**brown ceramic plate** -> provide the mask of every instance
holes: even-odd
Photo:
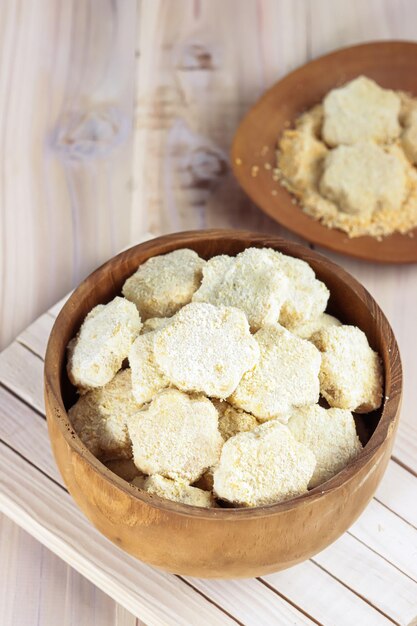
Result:
[[[250,110],[239,126],[234,139],[231,153],[234,172],[241,186],[257,205],[280,224],[309,241],[334,251],[370,261],[398,263],[417,262],[417,229],[406,235],[396,233],[379,241],[367,236],[349,239],[345,233],[335,229],[329,229],[304,213],[297,205],[293,204],[291,194],[278,183],[273,181],[270,170],[265,168],[265,162],[274,165],[277,140],[288,124],[292,124],[301,113],[320,102],[329,91],[362,74],[374,79],[382,87],[406,91],[417,96],[417,43],[392,41],[359,45],[342,49],[310,62],[291,73],[273,86]],[[251,174],[253,166],[258,168],[256,177]]]

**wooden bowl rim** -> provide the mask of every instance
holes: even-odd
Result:
[[[120,253],[106,262],[84,279],[71,295],[59,313],[51,330],[45,357],[44,375],[45,397],[51,408],[47,413],[47,418],[55,422],[69,447],[78,454],[99,474],[124,493],[152,507],[181,515],[209,519],[232,520],[271,516],[293,508],[307,505],[331,492],[338,490],[354,477],[376,454],[378,450],[394,432],[399,415],[402,391],[402,367],[397,343],[389,322],[369,292],[350,274],[324,256],[300,244],[275,236],[270,236],[248,231],[212,229],[208,230],[185,231],[162,236],[136,245]],[[369,441],[358,456],[334,477],[303,495],[279,503],[250,508],[219,508],[205,509],[175,502],[151,495],[135,487],[112,472],[89,451],[74,432],[63,402],[61,391],[61,369],[57,365],[56,355],[60,353],[60,334],[66,324],[65,317],[69,315],[74,304],[85,288],[87,281],[108,279],[111,266],[118,261],[140,253],[149,253],[148,258],[153,257],[152,251],[155,247],[166,246],[166,250],[158,253],[163,254],[171,250],[191,246],[196,239],[210,241],[224,239],[250,245],[262,244],[281,249],[295,257],[302,257],[305,253],[337,275],[339,280],[351,287],[367,308],[366,299],[379,311],[381,330],[385,342],[391,344],[392,348],[388,355],[388,369],[384,371],[386,381],[388,370],[391,381],[396,380],[397,392],[384,398],[382,413],[377,426]]]
[[[292,226],[293,221],[279,213],[278,202],[293,203],[294,195],[279,183],[276,196],[264,201],[253,191],[250,178],[237,163],[242,155],[242,146],[247,124],[256,117],[276,91],[308,69],[316,67],[333,60],[342,64],[345,56],[358,51],[371,52],[385,49],[410,50],[417,56],[417,42],[410,40],[394,40],[370,41],[340,48],[324,54],[301,65],[285,75],[265,91],[243,116],[234,135],[230,151],[231,165],[235,177],[244,191],[259,208],[276,222],[311,243],[319,245],[334,252],[365,261],[386,264],[411,264],[417,262],[417,245],[411,246],[417,238],[417,226],[407,233],[403,234],[396,232],[382,238],[378,243],[378,252],[373,254],[372,249],[377,239],[367,235],[351,238],[342,230],[330,228],[303,212],[298,203],[294,208],[298,209],[297,215],[305,224]],[[411,244],[406,253],[390,256],[384,256],[384,243],[395,241],[396,250],[400,250],[404,243]],[[257,181],[259,185],[265,185],[265,180],[258,176]],[[263,168],[259,165],[261,173]]]

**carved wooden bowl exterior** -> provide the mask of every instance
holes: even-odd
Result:
[[[396,340],[384,315],[368,292],[350,275],[324,257],[302,246],[279,238],[238,231],[211,230],[172,234],[136,246],[116,256],[93,273],[76,289],[59,314],[50,335],[45,362],[45,401],[50,438],[56,461],[68,489],[79,506],[100,532],[124,550],[146,562],[174,573],[203,577],[233,578],[258,576],[289,567],[312,556],[338,538],[358,517],[374,494],[389,460],[399,416],[402,385],[401,363]],[[111,472],[87,450],[73,430],[66,410],[76,398],[65,372],[66,345],[78,330],[86,314],[97,304],[107,302],[120,292],[125,279],[150,257],[184,247],[192,248],[206,259],[218,254],[234,255],[249,246],[267,246],[307,261],[332,292],[328,309],[344,322],[357,325],[367,334],[370,344],[382,357],[385,375],[385,400],[381,410],[363,418],[359,428],[366,446],[360,455],[346,468],[326,483],[291,501],[250,509],[204,509],[183,505],[141,492]]]

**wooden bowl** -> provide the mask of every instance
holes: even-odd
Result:
[[[302,246],[279,238],[241,231],[210,230],[171,234],[136,246],[116,256],[93,273],[76,289],[59,314],[50,335],[45,362],[45,399],[49,433],[56,461],[66,485],[79,506],[100,532],[124,550],[146,562],[174,573],[203,577],[252,577],[284,569],[312,556],[338,538],[358,517],[374,494],[389,459],[399,415],[402,384],[401,364],[396,340],[384,315],[368,292],[350,275],[324,257]],[[73,430],[66,411],[75,399],[75,393],[67,378],[65,368],[67,343],[77,332],[85,316],[95,305],[109,301],[120,292],[124,280],[150,257],[184,247],[192,248],[205,259],[221,253],[233,255],[250,246],[267,246],[308,262],[331,291],[329,310],[345,322],[357,325],[365,332],[371,345],[382,357],[385,374],[385,398],[382,410],[360,418],[359,429],[365,448],[353,462],[328,482],[293,500],[263,507],[242,509],[202,509],[173,502],[139,491],[110,471],[87,450]]]
[[[275,166],[275,153],[278,139],[285,129],[303,112],[321,101],[330,90],[362,74],[374,79],[382,87],[405,91],[417,96],[417,44],[410,42],[384,41],[344,48],[310,62],[291,73],[275,84],[249,111],[238,128],[232,145],[231,156],[234,173],[243,189],[260,208],[279,223],[309,241],[337,252],[370,261],[400,263],[417,262],[417,228],[412,231],[413,237],[396,233],[379,241],[372,237],[366,236],[349,239],[345,232],[328,228],[303,212],[299,206],[293,203],[293,196],[278,182],[273,181],[271,169],[265,169],[265,164]]]

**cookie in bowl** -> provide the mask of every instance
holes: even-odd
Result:
[[[259,575],[292,566],[324,548],[349,527],[367,504],[382,477],[391,450],[398,418],[401,392],[401,368],[394,336],[383,314],[364,288],[343,270],[310,249],[278,238],[235,231],[207,231],[166,236],[132,248],[107,263],[79,286],[57,318],[49,342],[45,365],[45,392],[48,426],[55,457],[70,493],[98,530],[127,552],[152,565],[173,572],[197,576],[226,578]],[[177,311],[147,329],[141,327],[131,344],[150,336],[146,354],[166,378],[166,386],[150,391],[151,398],[135,398],[129,349],[113,379],[125,379],[121,400],[130,408],[126,411],[106,388],[113,380],[98,389],[77,388],[67,376],[68,343],[78,334],[89,311],[122,296],[123,285],[148,259],[187,248],[192,250],[206,263],[215,256],[235,257],[253,247],[280,263],[288,280],[286,293],[280,294],[281,305],[274,305],[278,320],[254,330],[244,310],[221,303],[192,302],[200,284]],[[316,333],[328,328],[358,327],[364,334],[370,350],[377,355],[381,378],[377,378],[379,407],[367,414],[336,407],[329,408],[322,393],[329,392],[321,373],[323,358],[328,347],[316,341]],[[305,390],[287,385],[287,402],[282,404],[278,415],[263,419],[233,403],[236,390],[249,372],[260,373],[262,349],[255,336],[266,331],[272,343],[284,335],[288,350],[281,351],[280,378],[285,377],[285,360],[292,357],[292,346],[301,346],[305,359],[297,365],[301,376],[312,378]],[[182,312],[197,305],[210,312],[201,326]],[[302,272],[297,289],[289,289],[292,279],[287,264]],[[71,408],[78,405],[79,419],[71,419]],[[87,394],[99,394],[88,397],[88,415],[81,402]],[[186,346],[176,344],[172,337],[186,338]],[[312,305],[304,309],[296,304],[304,299]],[[197,357],[195,371],[192,367],[193,346]],[[90,424],[96,435],[86,437]],[[191,342],[186,332],[198,333]],[[176,372],[176,360],[183,369]],[[203,341],[199,349],[198,331]],[[188,389],[178,389],[186,381]],[[120,441],[122,448],[111,447]]]

